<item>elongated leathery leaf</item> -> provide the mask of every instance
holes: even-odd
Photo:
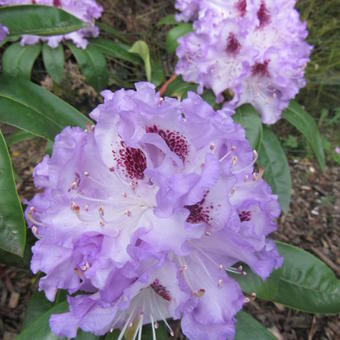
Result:
[[[6,123],[33,134],[47,139],[54,140],[55,135],[68,125],[86,127],[86,123],[91,123],[91,121],[73,107],[39,86],[27,80],[21,79],[17,79],[4,75],[0,75],[0,122]]]
[[[67,43],[67,45],[76,59],[80,67],[80,68],[86,79],[86,81],[98,91],[100,91],[106,87],[108,83],[109,74],[107,68],[106,60],[101,50],[95,46],[90,43],[85,50],[76,47],[71,43]]]
[[[237,314],[236,319],[236,327],[235,340],[275,340],[276,338],[260,323],[256,320],[249,314],[242,311]]]
[[[255,109],[249,104],[241,105],[237,110],[236,114],[232,115],[234,121],[242,125],[245,129],[247,138],[252,148],[259,152],[261,147],[262,139],[263,132],[261,119]]]
[[[315,155],[319,165],[322,171],[324,171],[326,166],[324,151],[322,145],[322,141],[319,130],[312,116],[310,116],[296,101],[292,101],[287,109],[282,113],[282,117],[295,127],[300,133],[302,133],[309,143]]]
[[[140,41],[136,41],[130,49],[129,52],[132,53],[136,54],[140,56],[144,62],[145,71],[147,80],[151,83],[151,75],[152,71],[151,66],[150,53],[148,45],[143,41],[139,40]]]
[[[5,51],[2,58],[2,68],[4,73],[11,76],[16,77],[21,77],[25,78],[30,79],[33,66],[34,63],[40,53],[41,49],[40,44],[25,46],[21,46],[20,43],[16,43],[9,46]]]
[[[46,69],[47,72],[54,81],[59,84],[62,80],[64,72],[64,52],[63,45],[59,44],[57,48],[52,48],[46,44],[43,45],[42,53],[44,65]]]
[[[291,194],[291,177],[288,162],[285,154],[278,139],[272,131],[268,128],[263,128],[263,136],[261,148],[259,153],[258,164],[264,168],[264,178],[270,185],[274,193],[278,195],[279,202],[281,207],[284,212],[288,212]]]
[[[77,18],[61,9],[53,7],[37,5],[22,5],[20,6],[0,7],[0,22],[9,29],[9,37],[26,34],[39,35],[46,35],[46,36],[63,34],[78,30],[84,27],[86,24]]]
[[[284,263],[281,268],[273,272],[269,279],[264,282],[255,274],[247,270],[248,274],[246,276],[232,275],[240,284],[244,292],[249,293],[255,292],[258,298],[275,302],[306,312],[325,314],[340,313],[340,283],[332,271],[321,261],[311,254],[299,248],[280,242],[276,242],[279,253],[284,259]]]
[[[25,247],[26,231],[26,227],[22,209],[16,189],[13,172],[9,152],[4,138],[0,130],[0,248],[8,252],[21,256],[23,255]]]
[[[178,45],[177,39],[182,36],[192,31],[193,29],[191,24],[186,23],[182,23],[169,30],[169,31],[166,38],[166,42],[165,46],[168,53],[170,54],[175,52]]]

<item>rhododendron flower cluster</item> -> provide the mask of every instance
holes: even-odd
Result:
[[[229,276],[230,272],[242,275],[240,262],[245,263],[262,278],[266,279],[273,269],[280,267],[282,261],[273,242],[266,236],[276,229],[275,220],[280,214],[277,198],[262,178],[262,171],[255,172],[253,166],[257,156],[246,140],[244,129],[222,110],[216,112],[196,94],[191,93],[182,102],[172,98],[162,98],[150,83],[138,83],[135,90],[103,91],[104,102],[90,114],[97,124],[84,130],[68,127],[56,137],[52,157],[46,156],[34,171],[34,180],[39,192],[28,204],[25,217],[38,240],[34,246],[31,266],[34,273],[43,272],[39,285],[49,300],[54,301],[58,289],[68,290],[69,313],[52,315],[50,322],[51,330],[59,336],[76,337],[77,328],[100,335],[120,328],[120,340],[127,331],[140,339],[143,325],[150,324],[156,340],[158,321],[164,321],[173,336],[173,331],[167,322],[167,318],[180,319],[183,332],[190,339],[206,340],[210,338],[219,339],[233,338],[236,313],[241,309],[245,299],[237,282]]]
[[[294,7],[296,0],[201,0],[177,0],[176,7],[182,12],[176,16],[178,20],[196,19],[193,25],[194,31],[179,39],[179,46],[177,50],[177,55],[179,59],[175,73],[182,74],[183,80],[198,83],[200,93],[205,88],[211,88],[221,103],[227,93],[234,98],[225,105],[234,108],[244,103],[251,103],[261,115],[264,123],[269,124],[275,123],[280,117],[281,111],[288,106],[290,100],[295,97],[301,87],[305,85],[304,72],[312,48],[305,41],[307,34],[306,25],[300,21],[299,14]]]
[[[99,36],[99,30],[94,24],[94,20],[100,18],[102,13],[102,7],[97,4],[95,0],[0,0],[0,6],[32,4],[51,6],[60,8],[87,23],[87,27],[80,29],[80,30],[63,35],[52,36],[44,37],[46,36],[24,35],[21,40],[22,45],[30,45],[38,43],[40,41],[46,41],[50,47],[55,48],[58,46],[61,41],[65,39],[70,40],[79,48],[86,48],[88,42],[86,38],[95,37]]]

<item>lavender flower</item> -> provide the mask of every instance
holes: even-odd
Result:
[[[46,156],[33,172],[36,187],[43,190],[30,201],[25,215],[33,232],[39,239],[33,248],[32,271],[45,273],[39,284],[40,290],[44,290],[48,299],[53,300],[58,289],[66,289],[70,294],[83,291],[75,297],[68,297],[70,312],[51,316],[50,323],[52,331],[59,336],[74,337],[78,328],[100,336],[118,327],[121,340],[127,330],[141,336],[143,325],[151,323],[155,340],[158,321],[163,320],[173,335],[166,318],[181,319],[183,332],[192,340],[207,339],[213,333],[215,339],[233,338],[235,315],[243,305],[244,298],[237,283],[228,276],[228,272],[241,272],[234,266],[240,261],[246,263],[264,279],[283,263],[272,241],[267,239],[267,235],[275,230],[275,218],[279,216],[280,211],[276,196],[272,195],[269,187],[253,169],[256,156],[247,142],[243,128],[235,123],[224,111],[216,111],[193,92],[182,102],[169,98],[161,98],[150,83],[138,83],[135,90],[103,91],[104,102],[90,114],[97,124],[84,131],[79,128],[67,128],[56,138],[52,158]]]
[[[0,42],[1,42],[5,39],[8,34],[9,31],[8,31],[7,27],[4,26],[0,24]]]
[[[51,48],[56,48],[63,39],[72,40],[75,45],[80,48],[86,48],[88,42],[86,38],[98,36],[99,32],[98,28],[94,24],[94,20],[100,18],[102,11],[102,7],[97,4],[95,0],[0,0],[0,6],[18,5],[25,4],[36,4],[57,7],[77,17],[87,23],[87,27],[64,35],[53,36],[47,37],[31,35],[24,35],[21,41],[22,45],[29,45],[38,43],[40,41],[46,41]]]
[[[290,100],[295,97],[301,87],[305,86],[304,71],[310,55],[311,48],[304,40],[307,35],[306,25],[300,21],[298,12],[294,9],[295,1],[272,1],[268,0],[238,1],[207,0],[200,2],[196,15],[199,19],[194,23],[194,31],[179,39],[179,46],[177,50],[177,55],[179,59],[176,69],[176,73],[181,74],[185,80],[198,83],[200,93],[205,87],[213,90],[219,102],[223,101],[226,92],[231,93],[235,98],[225,106],[233,108],[244,103],[252,103],[261,115],[264,123],[269,124],[275,123],[280,117],[282,110],[288,106]],[[188,13],[192,13],[196,5],[194,1],[182,2],[178,0],[177,7]],[[185,19],[193,16],[183,14]],[[184,7],[185,2],[189,7]]]

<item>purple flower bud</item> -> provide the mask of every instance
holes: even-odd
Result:
[[[97,124],[83,131],[78,128],[67,128],[56,137],[52,158],[46,156],[34,171],[34,183],[41,191],[29,202],[26,212],[27,221],[39,239],[33,249],[32,270],[46,274],[40,281],[40,287],[52,301],[58,288],[66,289],[71,294],[79,292],[76,297],[69,297],[70,312],[52,316],[50,320],[51,329],[59,336],[74,337],[78,328],[100,336],[114,329],[120,329],[122,338],[127,329],[134,329],[138,336],[144,324],[151,324],[156,335],[157,321],[163,320],[173,334],[165,319],[182,319],[182,330],[191,339],[206,339],[212,331],[216,339],[225,339],[234,335],[234,317],[245,301],[238,283],[228,276],[228,272],[240,272],[235,266],[241,260],[264,279],[282,263],[273,242],[267,239],[267,235],[275,230],[275,220],[280,214],[277,198],[253,168],[257,155],[251,150],[242,127],[234,123],[224,111],[216,111],[193,92],[182,102],[172,98],[161,98],[150,83],[138,83],[135,90],[103,91],[104,102],[90,114]],[[230,53],[238,53],[235,47]]]

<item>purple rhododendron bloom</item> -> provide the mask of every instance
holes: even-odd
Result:
[[[151,83],[138,83],[135,90],[103,91],[105,101],[90,114],[97,124],[84,130],[67,127],[56,137],[52,157],[46,156],[34,171],[35,186],[41,190],[29,203],[26,212],[27,221],[38,240],[33,248],[32,271],[46,273],[38,285],[52,302],[58,289],[66,289],[71,294],[79,292],[76,296],[68,296],[69,312],[51,316],[50,323],[52,331],[59,336],[75,337],[78,328],[100,336],[115,329],[121,329],[120,340],[128,329],[140,337],[143,325],[151,323],[155,340],[158,321],[164,321],[173,335],[166,318],[181,319],[183,332],[190,339],[205,340],[213,334],[215,339],[233,338],[236,313],[241,309],[244,299],[239,285],[229,276],[228,272],[241,273],[236,264],[244,262],[263,279],[282,264],[274,243],[266,237],[276,229],[275,220],[280,214],[277,198],[253,167],[256,156],[246,139],[243,128],[233,122],[230,116],[223,111],[215,111],[196,94],[191,93],[182,102],[172,98],[162,98]]]
[[[220,102],[224,100],[225,91],[232,92],[233,100],[226,103],[226,107],[233,108],[244,103],[251,103],[261,115],[264,123],[269,124],[275,123],[280,117],[282,110],[288,106],[290,100],[295,97],[301,87],[305,85],[304,72],[312,48],[305,41],[307,34],[306,25],[300,21],[299,15],[295,8],[295,0],[247,0],[239,1],[207,0],[201,2],[197,7],[195,1],[177,1],[177,7],[185,14],[179,15],[179,19],[188,19],[196,16],[198,20],[194,22],[194,31],[179,39],[179,46],[177,50],[177,55],[179,59],[176,69],[176,73],[181,74],[186,81],[199,83],[199,91],[202,92],[204,87],[212,89]]]
[[[7,28],[7,27],[4,26],[0,24],[0,42],[1,42],[5,39],[9,32]]]
[[[64,35],[59,35],[46,37],[31,35],[23,35],[21,42],[22,45],[30,45],[38,43],[40,41],[46,41],[50,47],[55,48],[58,46],[61,41],[65,39],[70,40],[79,48],[86,48],[88,42],[86,38],[95,37],[99,36],[99,30],[94,24],[94,20],[100,18],[102,11],[102,7],[97,4],[95,0],[0,0],[0,6],[4,6],[28,4],[34,4],[58,7],[87,23],[87,27],[74,32],[68,33]]]

